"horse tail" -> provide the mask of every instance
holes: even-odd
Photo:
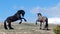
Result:
[[[48,18],[46,18],[46,23],[45,27],[48,28]]]
[[[5,20],[4,23],[4,28],[7,29],[6,21],[8,20]]]

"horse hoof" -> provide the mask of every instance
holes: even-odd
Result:
[[[11,30],[15,30],[13,29],[8,29]]]
[[[41,28],[40,29],[41,31]]]
[[[37,25],[37,21],[35,24]]]
[[[41,30],[45,30],[47,29],[43,29]]]
[[[8,28],[11,29],[15,29],[13,28]]]
[[[5,30],[8,30],[6,27]]]
[[[27,22],[27,20],[23,20],[26,22]]]
[[[22,22],[19,22],[20,25]]]
[[[51,29],[45,29],[49,31]]]
[[[19,24],[21,24],[20,22]]]

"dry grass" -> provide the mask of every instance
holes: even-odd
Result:
[[[23,23],[21,24],[16,23],[12,24],[12,27],[16,28],[13,30],[5,30],[3,26],[4,25],[0,25],[0,34],[54,34],[53,29],[54,26],[50,26],[48,27],[52,30],[49,31],[45,30],[39,30],[39,26],[34,24],[28,23]]]

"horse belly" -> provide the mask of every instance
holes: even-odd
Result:
[[[14,17],[10,19],[12,23],[13,22],[18,20],[19,19]]]
[[[12,21],[17,21],[19,19],[14,18],[16,19],[12,19]]]

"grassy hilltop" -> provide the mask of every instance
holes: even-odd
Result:
[[[44,30],[39,30],[39,25],[36,25],[32,23],[24,23],[20,24],[16,23],[12,23],[12,27],[14,27],[14,30],[5,30],[2,23],[1,25],[0,23],[0,34],[56,34],[53,32],[53,28],[57,25],[50,24],[49,26],[49,29],[52,29],[50,31]]]

